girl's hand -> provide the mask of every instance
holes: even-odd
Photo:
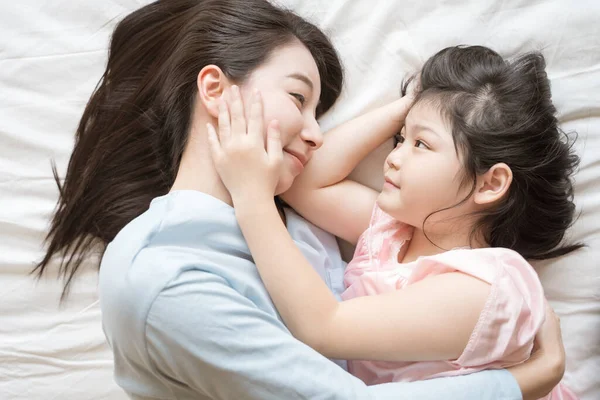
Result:
[[[400,127],[404,126],[407,115],[413,105],[414,97],[407,95],[403,97],[394,101],[389,105],[391,113],[394,119],[398,123]]]
[[[415,99],[418,91],[418,87],[419,83],[418,81],[419,77],[415,77],[410,81],[408,86],[404,89],[405,93],[402,97],[394,101],[390,105],[392,114],[395,120],[397,120],[400,126],[404,126],[407,115],[410,110],[414,104]]]
[[[272,202],[278,181],[283,155],[277,121],[272,121],[269,125],[267,131],[267,142],[265,147],[262,99],[259,92],[255,91],[251,102],[248,122],[245,117],[243,104],[238,86],[232,86],[230,90],[226,90],[219,103],[218,128],[218,135],[211,123],[207,124],[209,143],[214,164],[223,182],[230,193],[234,204],[267,200]]]

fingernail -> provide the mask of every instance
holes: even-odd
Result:
[[[233,96],[236,97],[239,95],[239,89],[237,85],[234,85],[231,87]]]

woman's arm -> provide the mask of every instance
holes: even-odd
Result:
[[[510,373],[514,376],[521,389],[524,400],[534,400],[544,398],[560,382],[565,372],[566,356],[561,333],[560,320],[548,303],[546,301],[545,320],[535,339],[534,351],[528,361],[508,369]]]
[[[359,237],[368,226],[373,207],[378,194],[375,190],[346,178],[358,164],[362,160],[370,153],[400,130],[412,101],[412,97],[406,96],[340,125],[325,134],[323,146],[316,152],[303,173],[297,178],[292,187],[281,197],[302,216],[319,227],[351,243],[356,243]]]
[[[182,274],[158,295],[149,311],[147,319],[146,340],[149,359],[157,371],[182,383],[201,396],[217,399],[243,398],[253,400],[325,398],[335,400],[361,399],[438,400],[450,398],[456,400],[521,400],[520,383],[527,390],[543,388],[561,378],[551,375],[549,353],[542,354],[536,364],[528,361],[519,366],[519,371],[510,374],[505,370],[485,371],[464,376],[434,379],[416,382],[402,382],[368,386],[316,352],[292,337],[273,313],[266,312],[228,285],[224,278],[201,270],[192,270]],[[237,277],[251,282],[257,278],[253,275]],[[532,397],[523,391],[524,400],[534,400],[542,396]],[[200,304],[203,306],[190,308],[190,304]]]

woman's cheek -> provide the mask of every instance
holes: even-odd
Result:
[[[298,134],[302,131],[303,125],[303,118],[301,113],[291,99],[282,98],[277,104],[268,107],[265,104],[265,128],[273,120],[278,120],[280,130],[282,145],[285,146],[292,142]]]

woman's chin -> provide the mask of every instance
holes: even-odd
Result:
[[[288,172],[283,172],[276,187],[275,194],[276,196],[281,194],[285,192],[290,189],[295,179],[295,176],[294,176]]]

